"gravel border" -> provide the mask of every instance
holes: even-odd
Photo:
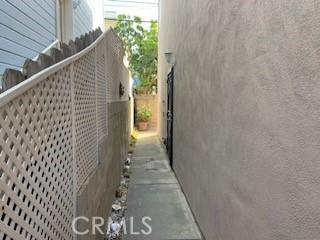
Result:
[[[106,233],[105,240],[123,240],[124,233],[123,230],[123,223],[125,223],[125,213],[127,209],[127,200],[128,190],[130,179],[132,160],[132,156],[133,155],[129,154],[124,166],[121,177],[121,181],[119,186],[116,191],[115,196],[109,216],[108,221],[106,228]]]

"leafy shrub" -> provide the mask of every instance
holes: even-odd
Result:
[[[146,122],[150,121],[151,117],[152,117],[152,113],[150,108],[146,106],[143,106],[139,108],[137,113],[137,117],[138,121],[142,122]]]

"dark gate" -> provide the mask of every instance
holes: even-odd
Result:
[[[173,101],[174,87],[173,89],[174,83],[174,67],[172,67],[172,68],[169,74],[168,73],[167,86],[167,133],[166,146],[169,159],[171,167],[173,166],[173,116],[174,118],[173,111]]]

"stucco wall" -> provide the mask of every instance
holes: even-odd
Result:
[[[312,240],[320,238],[320,124],[320,59],[319,55],[320,37],[320,4],[311,0],[272,0],[268,1],[238,0],[161,0],[160,44],[159,53],[159,76],[161,92],[160,102],[165,100],[165,76],[169,68],[164,62],[163,51],[170,47],[176,54],[174,141],[174,168],[202,230],[207,240],[246,240],[250,239],[269,240]],[[159,133],[165,132],[160,128]]]
[[[158,115],[157,100],[158,99],[157,95],[136,95],[135,97],[135,101],[137,110],[142,107],[144,106],[148,107],[151,111],[152,112],[152,116],[150,121],[149,123],[151,128],[156,128],[157,126]]]

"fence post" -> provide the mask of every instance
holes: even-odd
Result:
[[[72,54],[71,55],[71,50],[69,46],[70,45],[68,45],[64,43],[60,43],[60,48],[63,54],[63,57],[66,58],[70,57]]]
[[[50,51],[50,55],[53,60],[53,64],[57,63],[63,60],[64,58],[62,51],[58,50],[60,49],[55,48],[51,48]]]
[[[20,71],[12,69],[6,69],[3,75],[2,84],[2,90],[3,92],[13,87],[21,82],[25,80],[25,78],[24,76]]]
[[[29,78],[40,71],[40,68],[39,63],[30,59],[27,59],[24,63],[22,72],[24,73],[22,74],[26,76],[26,78]]]
[[[38,65],[39,63],[40,70],[42,70],[48,67],[49,67],[54,64],[53,60],[49,55],[43,54],[39,54],[38,58],[37,59]]]
[[[83,49],[83,45],[82,42],[79,37],[77,37],[74,42],[76,46],[77,52],[79,52]]]
[[[70,49],[70,54],[71,56],[77,53],[77,46],[73,40],[70,40],[68,44]]]

